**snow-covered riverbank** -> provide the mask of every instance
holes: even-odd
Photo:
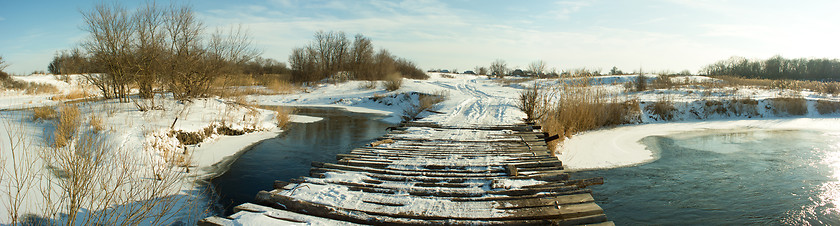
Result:
[[[794,130],[814,130],[829,133],[840,133],[840,118],[771,118],[767,119],[696,121],[688,122],[678,122],[656,123],[637,125],[629,125],[579,134],[565,141],[559,152],[559,157],[569,171],[613,168],[635,165],[657,160],[655,154],[645,145],[640,142],[643,138],[650,136],[661,136],[684,132],[711,130],[734,129]]]

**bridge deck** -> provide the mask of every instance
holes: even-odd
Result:
[[[564,225],[590,224],[611,225],[603,211],[595,202],[586,186],[604,183],[602,178],[571,180],[563,170],[563,164],[546,149],[545,134],[536,131],[537,126],[523,124],[513,125],[474,127],[448,127],[430,123],[404,123],[370,146],[354,149],[350,153],[337,155],[337,163],[313,162],[309,176],[285,182],[276,181],[273,190],[259,192],[254,202],[236,206],[237,213],[226,218],[212,217],[201,220],[200,225],[231,225],[235,223],[306,223],[334,225],[339,224],[420,224],[543,225],[547,224]]]

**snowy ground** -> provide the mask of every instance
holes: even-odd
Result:
[[[158,96],[154,102],[139,99],[138,104],[156,105],[158,109],[141,112],[134,103],[119,103],[112,100],[96,101],[83,101],[76,104],[81,114],[80,134],[96,134],[115,150],[111,153],[125,154],[122,160],[140,168],[133,172],[132,178],[152,178],[154,173],[144,169],[157,169],[165,165],[189,165],[189,171],[182,167],[173,168],[181,179],[171,187],[181,190],[168,193],[188,197],[183,200],[199,198],[196,181],[219,173],[222,164],[253,143],[276,136],[282,131],[276,126],[275,112],[258,108],[248,108],[224,99],[213,98],[197,99],[190,102],[176,101],[167,96]],[[51,84],[58,88],[58,92],[42,94],[28,94],[24,92],[7,90],[0,93],[0,150],[0,164],[3,170],[0,176],[0,202],[5,207],[0,214],[0,224],[10,223],[9,207],[14,195],[8,192],[25,188],[20,213],[41,213],[46,204],[42,191],[49,187],[54,191],[58,188],[55,179],[40,154],[45,151],[51,151],[51,138],[55,129],[54,120],[32,120],[32,112],[26,108],[40,106],[54,106],[60,103],[51,97],[69,92],[75,89],[89,89],[79,82],[80,76],[71,76],[71,83],[60,82],[50,75],[34,75],[14,78],[23,81]],[[251,130],[255,132],[240,136],[229,136],[213,134],[197,145],[179,145],[179,140],[169,131],[197,132],[211,126],[218,127],[224,126],[236,130]],[[32,179],[17,186],[12,178],[17,174],[15,169],[22,169],[21,163],[28,163]],[[305,123],[319,120],[319,118],[304,116],[292,116],[292,121]],[[92,118],[101,122],[102,131],[93,132]],[[200,208],[188,213],[179,214],[202,214]],[[176,214],[174,219],[182,217]]]

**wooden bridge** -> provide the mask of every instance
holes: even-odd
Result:
[[[455,127],[427,123],[413,122],[390,128],[391,132],[370,146],[354,149],[348,154],[338,154],[336,164],[313,162],[310,177],[302,177],[288,182],[276,181],[273,190],[259,192],[254,202],[235,207],[236,213],[228,217],[211,217],[200,220],[199,225],[264,224],[283,224],[304,223],[334,225],[362,224],[385,225],[397,224],[508,225],[569,225],[586,224],[611,225],[601,208],[595,202],[586,186],[604,183],[602,178],[571,180],[563,170],[562,163],[546,149],[546,134],[538,131],[539,127],[526,124],[495,126]]]

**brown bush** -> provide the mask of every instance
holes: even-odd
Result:
[[[394,73],[390,75],[389,75],[384,82],[385,89],[388,91],[393,91],[397,90],[401,87],[402,83],[402,78],[400,74],[398,73]]]
[[[603,92],[584,86],[572,84],[566,84],[553,90],[555,98],[554,102],[542,101],[540,111],[545,112],[538,122],[542,127],[544,132],[552,134],[558,134],[562,137],[570,137],[579,132],[587,131],[615,125],[638,122],[641,114],[637,100],[623,100],[611,99]],[[550,149],[554,149],[558,141],[548,143]]]
[[[651,114],[658,116],[659,121],[660,120],[668,121],[672,120],[677,109],[674,106],[672,101],[666,98],[663,98],[646,106],[645,110]]]
[[[729,104],[729,111],[733,113],[734,115],[739,116],[743,116],[752,117],[759,116],[757,109],[758,101],[750,98],[745,98],[741,99],[733,98]]]
[[[48,106],[44,106],[42,107],[36,107],[32,109],[32,113],[33,113],[32,119],[33,121],[42,120],[51,120],[56,118],[58,114],[54,108]]]
[[[291,115],[293,115],[295,111],[293,108],[283,107],[279,107],[279,106],[274,108],[275,114],[275,118],[277,122],[277,126],[281,128],[286,128],[284,127],[288,126],[291,121]]]
[[[60,115],[55,123],[54,140],[54,147],[63,147],[70,143],[75,135],[77,130],[81,123],[81,117],[80,112],[75,105],[61,105],[60,108]]]
[[[785,97],[781,98],[774,98],[770,99],[773,107],[774,114],[779,115],[805,115],[807,112],[806,100],[801,97]]]
[[[707,118],[715,114],[724,115],[726,115],[728,111],[729,112],[725,105],[722,101],[714,100],[706,100],[704,104],[705,106],[704,110],[704,114],[705,118]]]
[[[517,107],[527,115],[524,121],[529,122],[534,121],[540,118],[544,112],[541,112],[539,106],[538,106],[542,100],[541,99],[541,95],[540,86],[535,83],[532,87],[522,90],[519,94],[519,102],[517,102]]]
[[[816,103],[816,108],[819,114],[824,114],[822,115],[835,113],[840,111],[840,102],[824,100],[818,100]]]

